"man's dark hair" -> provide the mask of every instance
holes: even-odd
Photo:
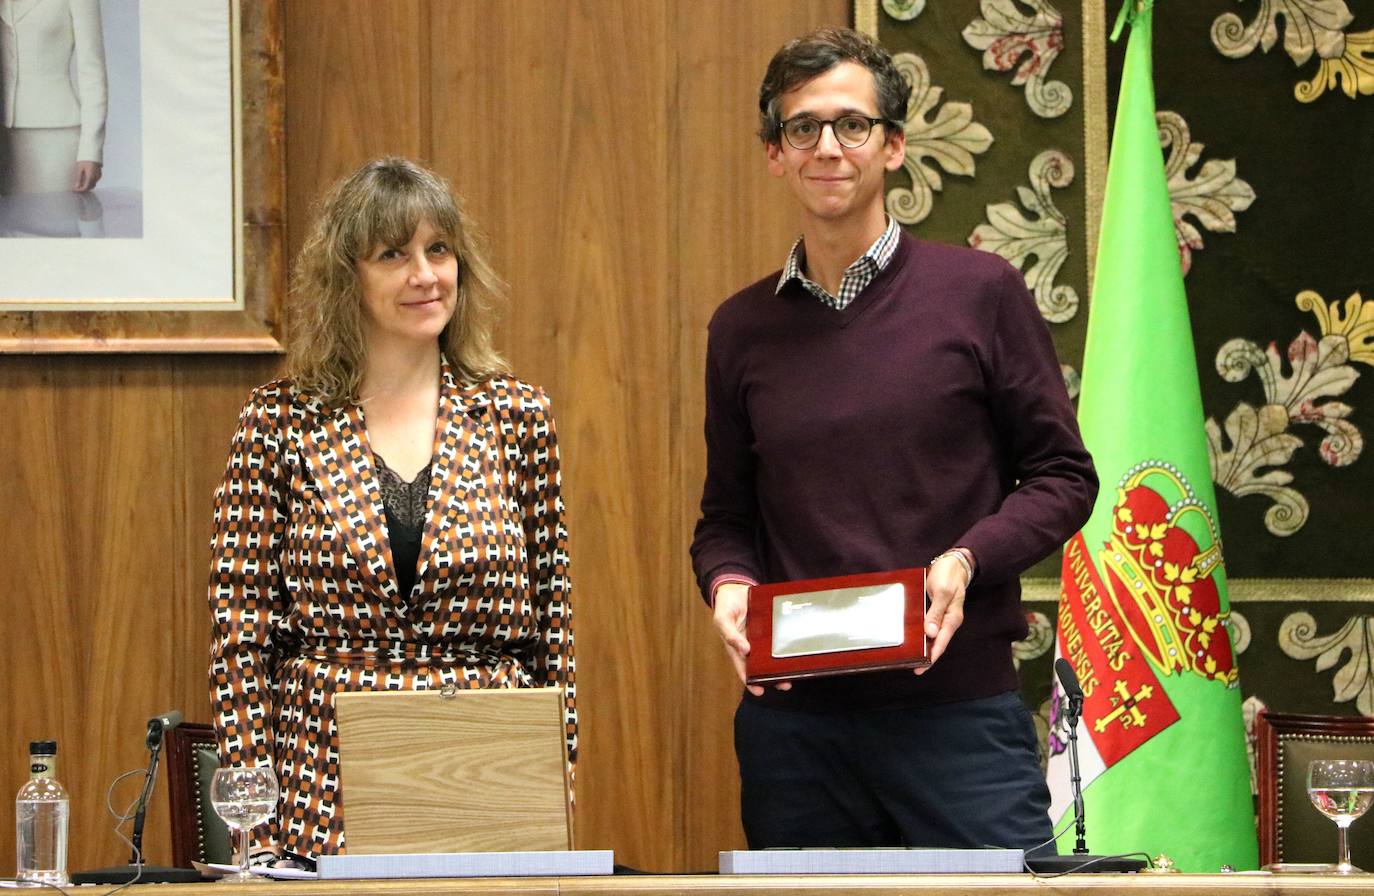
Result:
[[[771,59],[759,90],[760,137],[767,143],[777,144],[781,139],[781,96],[841,63],[851,61],[865,67],[874,75],[879,117],[895,127],[904,126],[911,87],[885,49],[869,36],[851,29],[823,28],[789,41]]]

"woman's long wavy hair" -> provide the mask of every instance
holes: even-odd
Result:
[[[507,363],[493,346],[492,329],[498,302],[504,298],[504,285],[484,257],[475,228],[444,179],[402,157],[375,159],[331,187],[320,200],[314,224],[297,258],[292,278],[288,368],[296,382],[334,406],[357,402],[367,359],[361,292],[355,263],[380,245],[404,245],[422,221],[428,221],[451,246],[458,264],[456,311],[439,338],[440,347],[461,381],[471,383],[509,372]]]

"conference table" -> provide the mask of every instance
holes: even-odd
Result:
[[[197,883],[156,885],[153,889],[158,896],[409,896],[564,896],[783,896],[787,894],[851,894],[857,896],[1050,896],[1057,894],[1147,894],[1151,896],[1211,896],[1215,894],[1272,894],[1278,896],[1374,893],[1374,875],[1165,874],[1076,874],[1053,878],[1035,878],[1028,874],[947,875],[818,875],[796,876],[750,875],[630,875],[603,877],[275,881],[264,884]],[[82,896],[101,896],[116,889],[112,886],[72,888]]]

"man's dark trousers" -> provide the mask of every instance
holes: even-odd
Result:
[[[791,847],[1007,847],[1031,850],[1051,839],[1049,792],[1037,760],[1037,740],[1031,716],[1016,692],[918,708],[817,712],[772,708],[746,698],[735,713],[735,744],[740,765],[742,817],[750,848]],[[1054,854],[1053,844],[1037,853]]]

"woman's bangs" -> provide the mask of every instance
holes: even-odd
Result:
[[[386,196],[378,196],[369,214],[361,216],[360,221],[364,226],[357,245],[360,258],[378,246],[401,246],[407,244],[422,221],[429,221],[443,238],[451,240],[458,230],[458,218],[452,202],[446,194],[433,192],[418,184],[412,188]]]

